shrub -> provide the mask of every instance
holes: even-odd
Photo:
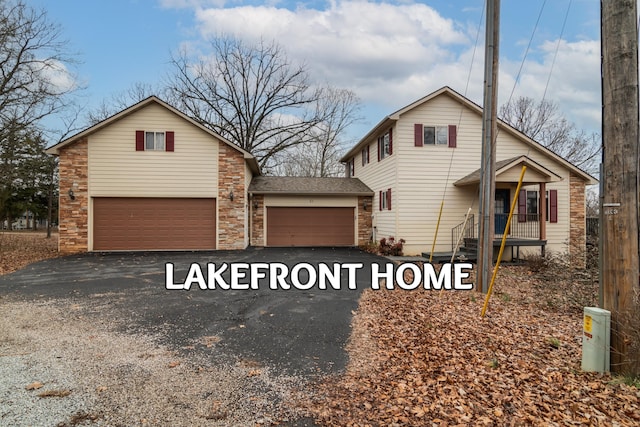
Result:
[[[394,237],[390,237],[388,238],[382,238],[380,241],[378,250],[380,255],[387,256],[399,256],[403,255],[403,246],[406,240],[402,239],[396,241]]]

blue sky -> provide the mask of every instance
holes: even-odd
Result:
[[[183,45],[206,55],[206,39],[221,33],[235,35],[249,41],[274,39],[286,49],[290,59],[306,63],[314,80],[353,90],[362,100],[364,121],[351,133],[361,136],[387,114],[445,85],[464,94],[469,79],[466,95],[479,104],[482,98],[484,28],[480,32],[480,41],[476,48],[478,25],[484,26],[483,0],[385,1],[320,1],[300,2],[273,0],[269,2],[226,0],[25,0],[32,6],[45,9],[51,20],[59,24],[72,50],[81,62],[75,71],[86,88],[82,97],[88,108],[95,108],[103,100],[140,82],[158,84],[170,70],[169,56]],[[592,0],[502,0],[501,9],[500,104],[512,93],[540,99],[545,92],[577,126],[588,131],[599,131],[600,113],[600,79],[599,2]],[[526,61],[516,85],[516,77],[543,3],[544,8]],[[549,84],[546,86],[565,15],[569,6],[569,13]]]

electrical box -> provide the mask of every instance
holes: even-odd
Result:
[[[583,371],[598,372],[609,372],[610,368],[610,331],[611,313],[606,310],[594,307],[585,307],[583,317],[582,361],[581,367]]]

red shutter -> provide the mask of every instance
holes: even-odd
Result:
[[[167,131],[166,134],[166,151],[171,152],[175,151],[174,150],[174,132],[172,131]]]
[[[387,209],[390,210],[391,210],[391,198],[392,200],[391,194],[391,190],[390,187],[387,191],[386,196],[387,194]]]
[[[136,136],[135,143],[136,151],[144,151],[145,146],[144,141],[145,134],[144,131],[138,130],[136,130]]]
[[[424,134],[423,133],[423,125],[421,124],[414,124],[414,146],[417,147],[422,147],[423,145]]]
[[[377,158],[378,162],[380,161],[381,157],[381,148],[382,144],[380,136],[377,140]]]
[[[393,144],[392,133],[392,129],[390,129],[389,132],[389,155],[392,155],[393,153]]]
[[[550,203],[549,209],[550,215],[549,213],[550,218],[549,219],[551,223],[557,223],[558,221],[558,201],[557,190],[549,190],[549,205]]]
[[[456,125],[449,125],[448,128],[448,146],[451,148],[456,148],[457,146],[457,129]]]
[[[379,191],[379,210],[382,211],[383,207],[382,196],[383,198],[383,192],[381,191]]]
[[[527,200],[526,195],[526,190],[520,190],[518,200],[518,222],[526,222],[527,218],[526,205]]]
[[[370,145],[367,145],[366,149],[367,163],[371,162],[370,161]]]

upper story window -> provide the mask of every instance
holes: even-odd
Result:
[[[443,145],[454,149],[457,145],[457,127],[454,125],[446,125],[438,126],[432,125],[414,124],[414,145],[417,147],[421,147],[425,145]]]
[[[391,129],[379,137],[378,138],[378,161],[383,159],[393,154],[393,148],[392,131]]]
[[[151,132],[147,131],[145,134],[145,150],[150,150],[165,151],[165,132]]]
[[[437,145],[448,145],[448,126],[424,126],[424,144]]]
[[[367,145],[366,147],[362,149],[361,155],[362,159],[362,166],[364,166],[369,163],[370,160],[369,155],[369,146]]]
[[[174,151],[174,146],[175,132],[171,131],[152,131],[136,130],[135,135],[135,147],[136,151],[165,151],[170,152]]]
[[[346,164],[346,176],[347,178],[351,178],[355,176],[354,163],[354,159],[350,159]]]

